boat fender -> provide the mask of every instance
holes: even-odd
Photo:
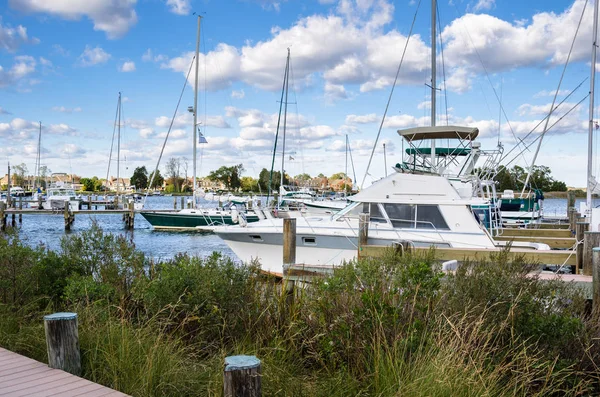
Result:
[[[231,219],[233,223],[238,223],[239,219],[239,214],[237,209],[234,205],[231,209]]]

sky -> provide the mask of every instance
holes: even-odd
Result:
[[[222,166],[244,164],[244,175],[257,176],[261,169],[271,166],[287,52],[291,54],[284,169],[289,174],[329,175],[346,170],[346,135],[353,155],[347,173],[366,185],[392,171],[391,166],[401,161],[404,145],[396,130],[431,124],[431,1],[420,0],[0,0],[0,174],[6,173],[6,165],[24,163],[34,173],[40,120],[42,124],[41,164],[53,171],[90,176],[116,175],[116,152],[109,163],[119,92],[122,96],[120,174],[129,177],[139,165],[154,170],[172,120],[173,126],[165,146],[160,170],[171,156],[188,160],[187,175],[192,176],[192,116],[194,73],[190,74],[179,109],[175,110],[194,56],[198,15],[202,16],[199,68],[199,128],[209,142],[198,146],[198,176]],[[551,117],[536,164],[549,166],[554,177],[576,187],[586,186],[586,177],[593,4],[582,0],[438,0],[436,124],[478,127],[483,150],[495,150],[500,142],[505,154],[518,145],[503,163],[530,165],[537,142],[521,155],[515,155],[539,136],[558,89],[556,103],[562,103]],[[401,59],[400,72],[366,178],[367,166]],[[276,169],[281,169],[281,137],[278,143]],[[600,176],[600,170],[594,155],[594,173]]]

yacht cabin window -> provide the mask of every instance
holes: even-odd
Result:
[[[437,205],[425,205],[403,204],[393,204],[385,203],[384,208],[394,228],[400,228],[432,229],[443,230],[450,230],[442,215]]]
[[[387,220],[384,215],[379,206],[379,204],[375,203],[363,203],[363,212],[369,213],[370,215],[370,222],[387,224]]]

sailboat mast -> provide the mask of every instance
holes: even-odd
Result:
[[[589,117],[588,136],[588,154],[587,177],[586,210],[586,216],[591,224],[592,198],[592,189],[591,182],[592,178],[593,144],[594,120],[594,100],[595,84],[596,62],[598,27],[598,12],[599,0],[594,0],[594,22],[593,27],[592,50],[590,85]]]
[[[198,101],[198,85],[199,63],[200,30],[201,28],[201,20],[202,16],[198,15],[197,24],[197,39],[195,55],[195,71],[194,94],[193,131],[193,192],[195,193],[197,186],[197,158],[197,119],[198,109],[197,105]],[[196,201],[194,198],[194,208]]]
[[[40,165],[41,159],[41,138],[42,124],[40,120],[39,124],[39,128],[38,143],[37,150],[36,167],[36,171],[35,169],[36,175],[35,183],[34,185],[34,189],[38,187],[38,186],[40,174],[41,163]]]
[[[282,147],[282,163],[281,168],[280,189],[284,183],[284,177],[285,147],[286,135],[287,113],[288,98],[289,82],[289,74],[290,54],[290,50],[288,47],[288,52],[286,66],[286,70],[285,91],[284,114],[283,126]]]
[[[119,92],[118,105],[118,116],[117,129],[118,127],[117,144],[117,186],[116,193],[117,197],[119,195],[120,179],[120,148],[121,134],[120,130],[121,124],[121,92]]]
[[[344,183],[344,192],[348,191],[347,190],[347,184],[346,184],[348,177],[348,173],[347,175],[348,169],[348,134],[346,134],[346,138],[345,157],[345,164]]]
[[[432,75],[431,76],[431,125],[432,127],[436,126],[436,18],[437,2],[436,0],[432,0],[431,21],[431,71]],[[435,171],[436,166],[435,161],[435,152],[436,144],[435,139],[431,139],[431,161],[432,171]]]

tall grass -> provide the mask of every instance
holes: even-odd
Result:
[[[443,275],[436,263],[434,250],[424,257],[399,256],[391,250],[384,258],[353,261],[339,268],[334,274],[296,292],[291,300],[284,283],[277,283],[261,274],[256,264],[239,265],[217,254],[204,259],[180,255],[171,260],[158,263],[149,262],[127,239],[105,234],[94,225],[87,233],[66,238],[58,252],[23,247],[15,234],[0,237],[0,345],[44,361],[45,349],[42,315],[59,309],[78,312],[84,377],[135,396],[156,396],[221,395],[223,358],[232,354],[255,354],[262,360],[264,395],[299,396],[496,396],[596,395],[600,390],[597,367],[599,353],[595,343],[599,334],[596,321],[587,314],[581,293],[572,286],[556,282],[544,282],[528,275],[535,265],[500,255],[478,263],[466,263],[453,275]]]

